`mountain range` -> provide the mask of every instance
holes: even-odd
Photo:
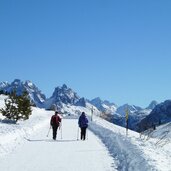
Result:
[[[148,116],[142,119],[138,125],[139,125],[140,132],[141,131],[148,129],[146,128],[153,127],[155,125],[165,124],[166,123],[171,122],[171,100],[167,100],[163,102],[155,106],[155,107]]]
[[[46,98],[46,96],[41,92],[37,86],[30,81],[22,81],[16,78],[12,83],[4,82],[0,82],[0,92],[6,94],[7,94],[15,90],[19,96],[24,90],[28,92],[30,99],[34,105],[40,108],[51,109],[62,109],[64,105],[71,106],[81,106],[87,108],[92,108],[92,105],[96,109],[100,116],[109,121],[118,125],[125,127],[125,110],[127,109],[129,112],[129,128],[135,130],[139,130],[142,125],[146,124],[150,126],[152,121],[159,122],[160,119],[163,122],[168,122],[171,114],[171,101],[166,101],[163,103],[159,104],[155,101],[152,101],[146,108],[142,108],[138,106],[126,104],[119,106],[106,100],[102,100],[98,97],[91,100],[86,99],[83,97],[78,97],[80,96],[65,84],[56,87],[50,98]]]
[[[15,90],[17,94],[17,95],[21,95],[23,91],[27,91],[32,102],[34,104],[38,107],[42,106],[46,99],[46,97],[38,88],[37,86],[30,81],[28,81],[28,80],[24,82],[18,79],[15,79],[11,84],[7,82],[1,82],[0,85],[0,91],[4,91],[3,92],[8,94],[9,93],[10,93]]]

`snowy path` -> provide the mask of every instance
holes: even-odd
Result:
[[[94,170],[103,171],[111,171],[116,170],[116,165],[106,149],[106,148],[98,138],[92,133],[88,130],[88,140],[84,141],[77,141],[77,131],[78,129],[77,124],[77,120],[71,119],[63,119],[63,123],[62,130],[63,136],[61,140],[61,133],[58,129],[58,140],[56,141],[51,140],[51,131],[48,139],[46,136],[48,129],[48,125],[44,128],[36,136],[28,137],[29,141],[24,144],[16,149],[9,155],[0,160],[0,170],[5,171],[17,171],[21,170],[28,171],[53,171],[57,170],[64,171],[96,171]]]

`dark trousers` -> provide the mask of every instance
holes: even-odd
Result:
[[[54,125],[56,126],[52,126],[53,132],[53,139],[56,140],[57,132],[58,126]]]
[[[86,138],[86,127],[82,127],[81,130],[81,140],[85,140]]]

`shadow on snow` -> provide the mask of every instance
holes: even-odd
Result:
[[[60,140],[56,139],[58,140],[48,139],[31,139],[25,138],[27,141],[32,142],[70,142],[79,141],[77,139],[69,140],[61,140],[63,139]]]

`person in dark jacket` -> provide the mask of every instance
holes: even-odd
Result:
[[[85,140],[86,138],[86,130],[88,126],[88,120],[84,112],[83,111],[80,117],[79,116],[78,124],[81,130],[81,140]]]
[[[53,132],[53,139],[56,140],[57,132],[57,130],[60,125],[61,121],[61,117],[59,116],[57,110],[54,115],[51,117],[50,124],[52,126]]]

